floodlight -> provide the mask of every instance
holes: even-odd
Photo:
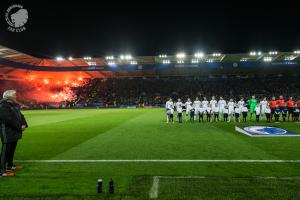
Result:
[[[204,57],[204,53],[202,52],[198,52],[193,55],[197,58],[203,58]]]
[[[59,61],[63,61],[65,59],[63,57],[59,56],[55,58],[57,59],[55,60]]]
[[[176,54],[176,56],[177,58],[181,58],[182,59],[186,57],[185,53],[180,53]]]

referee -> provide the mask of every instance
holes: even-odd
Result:
[[[17,96],[15,90],[8,90],[3,93],[3,98],[0,102],[0,124],[1,128],[0,133],[2,145],[0,161],[0,172],[1,176],[14,176],[14,174],[11,170],[15,169],[15,166],[13,164],[14,153],[17,145],[18,140],[22,138],[22,133],[28,126],[26,121],[19,108],[20,106],[16,100]]]

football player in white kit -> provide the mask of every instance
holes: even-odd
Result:
[[[226,105],[226,101],[221,97],[220,97],[218,102],[219,112],[222,116],[222,113],[224,113],[224,110]]]
[[[268,105],[268,101],[267,101],[265,96],[261,102],[260,100],[260,104],[261,110],[260,109],[261,116],[265,115],[265,111],[266,111]]]
[[[206,112],[208,107],[209,102],[207,101],[206,97],[203,97],[203,101],[201,102],[203,110],[205,111],[203,112]]]
[[[199,116],[199,122],[200,120],[200,114],[201,102],[197,96],[194,102],[193,101],[193,106],[195,109],[194,119],[195,121],[198,114]]]
[[[235,116],[235,122],[240,122],[240,115],[241,111],[238,105],[234,108]]]
[[[199,121],[200,122],[204,123],[202,122],[204,122],[204,113],[207,112],[203,109],[202,105],[200,108]]]
[[[185,103],[186,113],[186,121],[188,121],[189,117],[190,111],[192,108],[192,103],[189,97]]]
[[[271,122],[271,110],[268,104],[267,107],[265,110],[265,111],[267,122]]]
[[[220,107],[216,106],[212,109],[212,111],[214,115],[214,119],[212,119],[216,122],[219,122],[219,108]]]
[[[258,103],[255,109],[256,118],[256,122],[259,122],[259,118],[261,113],[261,107]]]
[[[230,123],[231,119],[231,115],[234,115],[234,110],[235,104],[232,98],[231,98],[228,103],[227,106],[228,104],[228,112],[229,120],[228,120]]]
[[[211,119],[212,110],[210,106],[209,105],[206,109],[207,121],[208,122],[212,122]]]
[[[174,104],[172,100],[172,98],[170,98],[166,103],[167,120],[167,123],[173,122],[174,124],[173,118],[174,108]]]
[[[210,106],[213,112],[217,109],[214,109],[218,106],[217,103],[216,99],[215,101],[215,96],[212,96],[212,98],[209,103]]]
[[[183,103],[182,103],[180,98],[179,98],[175,105],[176,105],[177,117],[179,123],[182,123],[182,110],[183,112],[182,106],[183,108]]]
[[[244,106],[245,103],[243,98],[240,98],[240,99],[237,104],[237,105],[240,110],[241,113]]]
[[[225,106],[223,112],[223,116],[224,122],[228,122],[228,110],[227,106]]]
[[[247,119],[248,109],[246,104],[244,104],[244,106],[242,108],[243,122],[245,122],[246,124]]]
[[[195,107],[194,109],[193,105],[191,105],[190,114],[190,122],[194,123],[194,122],[195,117],[194,119],[195,114]]]

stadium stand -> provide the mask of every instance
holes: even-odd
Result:
[[[197,96],[201,98],[205,96],[209,98],[214,95],[218,97],[222,96],[226,99],[233,98],[237,100],[241,97],[248,98],[254,94],[259,98],[277,96],[282,95],[286,98],[292,96],[297,99],[300,91],[299,79],[300,75],[296,74],[294,75],[275,75],[261,76],[250,75],[226,77],[225,76],[197,77],[178,77],[156,78],[141,78],[105,79],[94,79],[86,86],[78,89],[78,98],[76,99],[77,103],[87,106],[113,107],[132,106],[163,106],[169,97],[186,99],[189,97],[193,99]]]
[[[300,52],[252,52],[244,54],[223,54],[219,53],[207,54],[140,56],[122,55],[118,57],[94,57],[50,59],[34,57],[0,45],[0,92],[13,88],[18,90],[19,98],[31,108],[39,108],[60,107],[67,108],[72,107],[76,108],[89,107],[124,107],[163,106],[168,97],[187,99],[189,97],[193,99],[197,96],[201,98],[206,95],[209,99],[212,95],[222,96],[226,99],[233,98],[237,99],[241,96],[248,98],[254,93],[258,98],[284,95],[287,99],[290,95],[298,100],[300,88],[299,84],[300,76]]]

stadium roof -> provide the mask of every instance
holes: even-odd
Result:
[[[78,72],[80,71],[83,77],[90,78],[99,78],[117,76],[129,76],[130,71],[135,71],[135,76],[143,76],[147,70],[150,75],[156,75],[152,72],[156,70],[158,65],[161,69],[172,68],[184,68],[186,69],[190,67],[194,68],[204,66],[213,66],[216,68],[226,66],[236,67],[239,66],[246,66],[250,64],[257,66],[262,65],[282,66],[287,65],[294,66],[298,66],[300,62],[300,51],[288,52],[282,52],[272,51],[268,52],[252,51],[248,53],[232,54],[215,53],[207,54],[200,52],[189,55],[182,52],[174,55],[168,55],[164,54],[153,56],[137,56],[137,57],[127,54],[117,56],[95,57],[86,56],[81,58],[64,57],[59,57],[51,59],[45,58],[38,58],[0,45],[0,78],[5,79],[23,76],[25,74],[34,72],[38,73],[47,72]]]

